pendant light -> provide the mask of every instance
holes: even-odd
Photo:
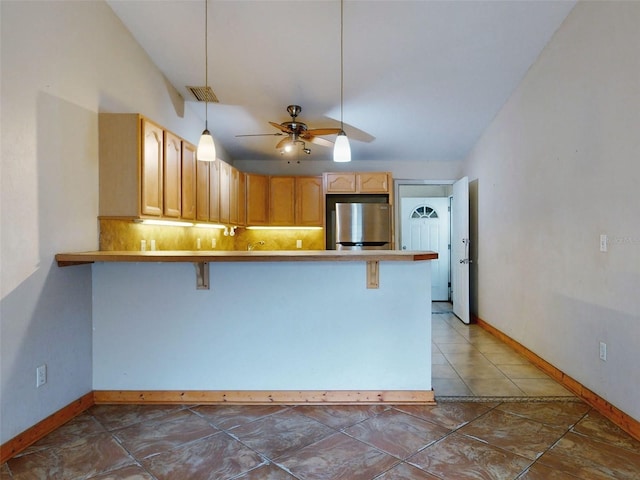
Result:
[[[341,130],[337,137],[334,145],[333,158],[334,162],[351,162],[351,152],[348,137],[344,131],[343,116],[343,66],[343,19],[344,1],[341,0],[340,4],[341,8],[340,21],[340,73],[341,77],[340,82],[340,116]]]
[[[200,138],[197,148],[196,156],[197,160],[202,161],[212,162],[216,160],[216,150],[214,141],[208,129],[208,99],[209,95],[208,76],[208,0],[205,0],[205,128]]]

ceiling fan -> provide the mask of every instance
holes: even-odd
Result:
[[[310,154],[311,150],[306,145],[307,142],[329,147],[333,147],[333,142],[319,137],[326,135],[338,134],[342,130],[339,128],[321,128],[309,129],[306,124],[296,120],[302,109],[300,105],[288,105],[287,111],[291,117],[291,121],[280,123],[270,122],[268,123],[280,131],[276,133],[235,135],[238,137],[261,136],[287,136],[276,144],[276,149],[280,150],[282,154],[293,150],[297,145],[301,145],[303,153]]]

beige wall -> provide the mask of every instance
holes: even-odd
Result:
[[[183,105],[157,69],[104,2],[4,1],[0,2],[1,30],[1,168],[1,257],[0,396],[0,443],[5,442],[92,389],[91,267],[58,268],[53,261],[55,252],[97,249],[98,244],[98,128],[97,113],[101,111],[138,112],[146,115],[191,141],[197,141],[203,122]],[[42,364],[48,365],[48,383],[36,390],[35,369]]]
[[[474,311],[483,319],[514,338],[627,413],[640,420],[640,219],[637,189],[640,176],[640,2],[581,2],[576,6],[468,158],[464,169],[471,182],[473,247]],[[608,234],[610,241],[608,253],[599,252],[599,234]],[[599,341],[608,343],[608,361],[599,360]]]

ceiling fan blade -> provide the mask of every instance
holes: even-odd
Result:
[[[313,136],[329,135],[341,133],[341,128],[316,128],[318,129],[313,129],[307,130],[306,134],[307,133]]]
[[[274,148],[279,149],[280,149],[284,147],[286,144],[290,142],[290,140],[288,136],[287,138],[283,139],[277,143],[276,147]]]
[[[326,139],[310,136],[307,138],[303,137],[304,139],[305,140],[317,145],[333,148],[334,144],[334,143]]]
[[[288,134],[293,133],[290,128],[283,126],[274,122],[269,121],[268,123],[283,132]]]
[[[279,133],[275,133],[255,134],[247,134],[235,135],[235,137],[243,137],[262,136],[281,136],[285,134],[281,132],[277,132]]]

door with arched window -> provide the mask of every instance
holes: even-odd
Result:
[[[445,197],[421,198],[409,198],[401,198],[401,249],[406,250],[430,250],[438,253],[438,259],[431,262],[432,276],[432,301],[448,301],[450,297],[449,292],[450,255],[449,250],[450,225],[449,198]]]

